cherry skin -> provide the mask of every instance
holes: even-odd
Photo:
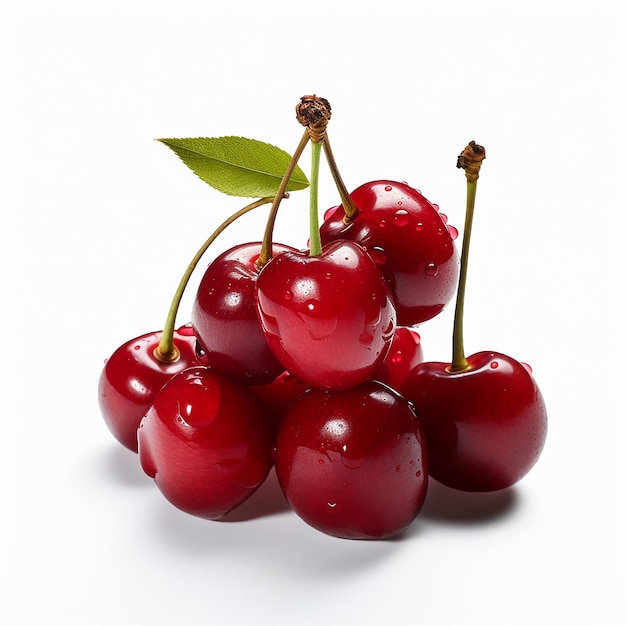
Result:
[[[396,316],[389,290],[379,270],[362,247],[350,241],[337,241],[324,246],[320,255],[311,255],[306,251],[281,253],[272,258],[262,269],[257,281],[257,310],[268,344],[285,369],[308,386],[325,389],[343,389],[356,386],[368,378],[377,370],[390,347],[395,327]]]
[[[148,333],[131,340],[119,347],[106,361],[99,380],[98,390],[99,404],[104,421],[113,435],[119,442],[132,451],[138,452],[137,431],[141,420],[158,392],[171,377],[190,366],[202,364],[202,355],[197,352],[196,338],[191,327],[187,325],[174,331],[173,341],[180,354],[178,359],[172,362],[163,362],[156,357],[154,352],[161,339],[162,331]]]
[[[458,277],[458,256],[454,242],[456,230],[447,227],[446,222],[435,205],[431,204],[422,194],[405,183],[388,180],[378,180],[364,184],[349,194],[358,208],[357,214],[349,224],[344,223],[344,210],[342,205],[328,211],[320,228],[321,239],[323,244],[339,239],[347,239],[364,245],[378,264],[392,291],[399,325],[410,326],[421,323],[436,316],[454,296]]]
[[[183,371],[170,380],[159,393],[141,423],[138,433],[140,463],[145,473],[153,478],[158,488],[169,502],[184,512],[211,520],[220,519],[252,495],[266,478],[272,466],[273,427],[266,418],[255,396],[243,385],[215,373],[207,367],[197,366]]]
[[[396,390],[400,390],[403,386],[405,380],[411,370],[424,360],[424,355],[420,335],[414,327],[400,327],[396,328],[390,349],[377,373],[372,378],[384,383]]]
[[[250,388],[260,401],[265,408],[268,417],[277,428],[279,424],[290,405],[294,401],[308,389],[308,386],[303,383],[293,376],[290,372],[284,371],[270,383],[263,385],[252,385]]]
[[[431,477],[447,486],[466,491],[481,492],[500,490],[511,486],[520,480],[536,464],[544,445],[547,432],[547,413],[542,395],[527,367],[512,358],[497,352],[483,351],[468,357],[469,370],[457,372],[449,372],[450,363],[426,362],[419,365],[409,374],[401,392],[415,404],[425,435]]]
[[[275,357],[269,347],[259,324],[255,304],[255,290],[258,271],[255,266],[261,249],[261,243],[252,242],[236,246],[224,252],[211,262],[202,278],[192,306],[192,325],[205,352],[208,365],[217,372],[243,383],[260,385],[268,383],[281,373],[284,369]],[[273,249],[275,254],[294,249],[274,243]]]
[[[298,516],[311,526],[329,535],[349,539],[381,539],[397,535],[412,523],[422,507],[427,491],[428,475],[422,431],[411,404],[392,389],[376,381],[368,381],[358,387],[341,391],[309,390],[293,403],[280,425],[275,446],[275,465],[278,481],[290,505]]]

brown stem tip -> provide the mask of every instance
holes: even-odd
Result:
[[[456,167],[464,169],[467,181],[472,182],[476,181],[479,177],[479,173],[482,162],[486,157],[485,148],[474,141],[470,141],[470,142],[458,157]]]
[[[307,128],[312,142],[317,143],[324,139],[326,127],[331,117],[331,108],[330,103],[326,99],[312,95],[308,95],[302,97],[300,102],[296,106],[296,117],[299,123]]]

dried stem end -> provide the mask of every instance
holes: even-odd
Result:
[[[474,141],[470,141],[470,142],[458,157],[456,167],[460,169],[464,169],[467,181],[472,182],[476,181],[479,177],[479,173],[482,162],[486,157],[485,148]]]
[[[313,143],[319,143],[324,139],[326,127],[331,117],[331,108],[330,103],[326,99],[312,95],[308,95],[302,97],[300,102],[296,105],[296,117],[299,123],[307,128],[310,138]]]

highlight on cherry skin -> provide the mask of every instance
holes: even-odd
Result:
[[[305,251],[279,253],[263,267],[257,281],[257,311],[268,344],[279,361],[296,378],[311,387],[326,389],[343,389],[355,386],[365,381],[377,370],[390,348],[396,324],[396,315],[390,292],[378,268],[361,246],[349,241],[335,241],[323,247],[321,254],[314,256]]]
[[[279,427],[274,453],[276,474],[280,485],[292,509],[309,525],[326,534],[345,539],[383,539],[399,534],[413,522],[421,509],[426,497],[428,482],[428,470],[422,430],[412,405],[390,387],[376,381],[367,381],[358,387],[339,391],[309,390],[291,405]]]
[[[255,266],[261,250],[261,242],[251,242],[235,246],[219,255],[210,263],[201,280],[192,307],[191,322],[200,344],[205,352],[208,365],[217,372],[246,384],[259,385],[269,383],[281,373],[284,369],[270,350],[258,320],[255,302],[255,293],[258,271]],[[295,248],[273,243],[273,253],[277,254]]]
[[[547,435],[547,414],[543,397],[527,365],[499,352],[483,351],[467,357],[469,367],[463,371],[450,371],[450,363],[426,362],[415,367],[407,378],[400,392],[417,406],[429,455],[429,465],[431,477],[441,483],[456,489],[473,492],[484,492],[505,489],[515,484],[528,473],[540,457]]]
[[[346,223],[343,204],[329,209],[320,228],[322,243],[343,239],[348,239],[364,246],[378,265],[390,287],[397,312],[397,325],[412,326],[437,316],[454,297],[458,278],[459,260],[454,241],[458,235],[457,229],[447,224],[447,217],[418,191],[406,183],[389,180],[377,180],[363,184],[350,194],[359,212]]]
[[[162,331],[151,332],[132,339],[120,346],[106,361],[100,376],[98,386],[99,407],[103,418],[112,435],[123,445],[132,451],[138,452],[137,431],[141,420],[158,392],[169,379],[177,373],[189,367],[203,363],[203,355],[197,351],[196,337],[190,325],[185,325],[174,331],[173,340],[179,354],[174,361],[163,361],[155,356],[155,350],[159,345],[162,335]]]
[[[185,370],[173,377],[157,395],[141,423],[138,431],[139,459],[144,472],[152,478],[163,495],[172,505],[189,514],[212,520],[220,519],[251,496],[265,480],[272,466],[272,448],[274,437],[274,426],[267,418],[259,402],[252,392],[243,385],[217,374],[205,366],[196,366]]]

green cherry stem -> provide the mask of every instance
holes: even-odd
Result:
[[[304,150],[310,139],[308,131],[305,131],[297,147],[292,156],[287,169],[282,179],[271,207],[265,229],[259,257],[256,263],[256,267],[259,271],[272,258],[273,236],[274,227],[281,200],[286,196],[286,188],[296,166]]]
[[[471,369],[465,355],[464,347],[463,326],[464,307],[469,251],[474,212],[477,184],[481,165],[486,156],[485,148],[471,141],[457,159],[457,168],[464,168],[467,182],[465,221],[460,262],[459,279],[454,316],[453,335],[453,352],[452,361],[449,367],[449,372],[461,372]]]
[[[241,216],[256,208],[274,201],[274,197],[266,197],[252,202],[233,214],[222,223],[201,246],[186,269],[173,297],[159,344],[154,351],[155,358],[163,363],[174,362],[180,358],[180,353],[174,342],[174,334],[177,314],[183,294],[191,276],[202,256],[219,235],[231,224]]]
[[[319,256],[322,251],[322,247],[319,223],[318,193],[320,158],[322,146],[322,142],[313,142],[311,145],[311,166],[310,179],[309,224],[310,228],[309,241],[309,252],[310,256]]]

